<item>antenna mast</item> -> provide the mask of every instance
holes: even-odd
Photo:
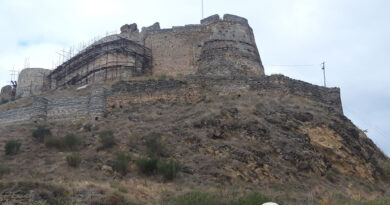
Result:
[[[202,20],[204,17],[204,5],[203,0],[201,0],[201,6]]]
[[[323,62],[322,63],[323,76],[324,80],[324,87],[326,87],[326,80],[325,67],[325,61]]]

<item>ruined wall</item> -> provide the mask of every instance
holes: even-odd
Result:
[[[88,119],[97,120],[105,113],[105,100],[106,94],[104,88],[100,86],[93,86],[91,89],[91,94],[88,96],[80,96],[68,98],[51,99],[39,97],[35,97],[31,106],[17,109],[0,112],[0,124],[5,124],[27,122],[40,122],[62,120],[69,120]]]
[[[18,77],[18,85],[16,89],[16,96],[25,97],[37,95],[41,94],[45,89],[44,88],[48,86],[48,82],[47,77],[50,73],[52,71],[48,69],[38,68],[26,68],[21,71]]]
[[[55,69],[49,76],[49,81],[51,89],[54,89],[66,85],[81,85],[91,83],[126,79],[133,76],[145,75],[150,72],[151,55],[150,50],[135,42],[122,38],[118,36],[114,37],[111,36],[107,39],[103,39],[88,48],[81,53],[75,56]]]

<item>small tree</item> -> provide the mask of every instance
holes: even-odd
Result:
[[[48,126],[42,125],[38,125],[40,126],[37,126],[36,130],[33,131],[32,136],[32,137],[36,139],[40,142],[44,142],[46,138],[51,136],[51,132],[50,128],[46,127]]]
[[[5,154],[8,155],[16,155],[19,151],[21,144],[21,143],[15,140],[9,140],[11,141],[7,141],[5,145]]]

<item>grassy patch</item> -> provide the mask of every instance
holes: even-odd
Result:
[[[128,171],[128,166],[131,159],[131,155],[129,153],[123,152],[119,152],[117,153],[116,154],[116,159],[113,164],[112,169],[113,167],[113,170],[123,175],[126,175]]]
[[[272,200],[269,198],[263,195],[258,192],[255,191],[250,193],[247,196],[239,198],[239,199],[229,202],[229,205],[260,205],[267,202],[271,202]]]
[[[168,205],[220,205],[224,204],[221,198],[217,197],[217,195],[210,193],[195,192],[191,192],[177,197],[173,199],[168,202]]]
[[[9,140],[11,141],[7,141],[5,145],[5,154],[8,155],[16,155],[19,151],[21,144],[21,143],[15,140]]]
[[[81,141],[79,137],[75,135],[71,134],[69,134],[62,138],[58,137],[49,137],[45,139],[45,146],[49,148],[55,148],[59,150],[74,150],[78,148],[81,143]]]
[[[70,167],[74,167],[75,168],[79,167],[79,166],[81,162],[81,158],[79,154],[75,153],[72,154],[67,156],[66,159],[67,163]]]
[[[151,157],[160,157],[164,155],[165,151],[164,144],[163,146],[162,139],[162,135],[159,133],[152,133],[152,134],[146,137],[145,144],[147,148],[148,154]]]

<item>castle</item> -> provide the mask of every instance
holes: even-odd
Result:
[[[104,37],[86,48],[53,70],[38,68],[28,68],[20,71],[16,88],[8,86],[3,88],[0,97],[4,98],[19,97],[36,97],[48,91],[60,89],[73,85],[79,86],[119,81],[127,81],[140,76],[170,76],[174,78],[190,78],[195,75],[202,79],[213,78],[221,78],[248,79],[243,83],[258,82],[255,79],[272,84],[277,83],[264,75],[264,68],[255,41],[253,32],[246,19],[235,15],[225,14],[222,19],[217,15],[202,19],[200,24],[175,27],[168,29],[161,29],[159,23],[143,28],[139,31],[136,24],[125,25],[120,28],[121,33]],[[8,110],[0,113],[0,121],[5,122],[15,122],[30,120],[34,118],[45,119],[61,119],[78,115],[82,117],[88,116],[94,118],[106,111],[108,104],[106,91],[94,85],[91,91],[91,95],[72,102],[70,99],[35,99],[30,110]],[[331,89],[316,87],[311,85],[315,90],[316,95],[340,107],[336,109],[341,110],[341,102],[338,88]],[[81,104],[85,107],[68,114],[69,109],[56,109],[60,106],[65,106],[70,105]],[[281,78],[278,81],[287,81],[281,84],[290,84],[291,79]],[[234,87],[234,81],[230,80],[227,84]],[[19,117],[20,113],[25,113],[22,121]],[[268,88],[273,87],[266,83]],[[187,80],[193,82],[198,80]]]

